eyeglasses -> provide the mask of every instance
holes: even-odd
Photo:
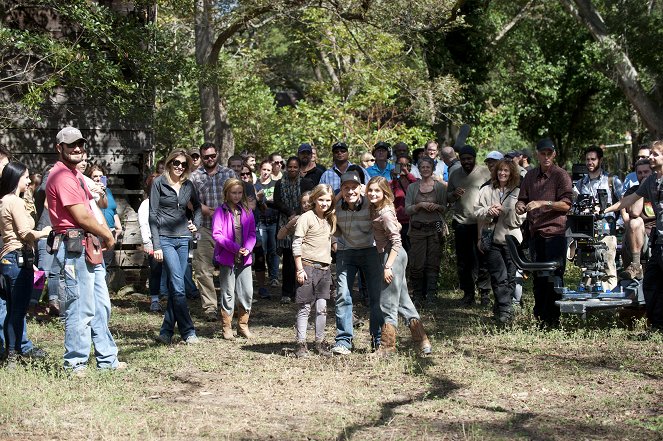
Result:
[[[242,172],[244,173],[240,173],[240,176],[251,176],[251,172]]]
[[[367,162],[373,162],[377,161],[373,158],[374,159],[369,159],[365,161]]]
[[[281,164],[279,165],[284,166],[284,164],[285,166],[284,161],[273,161],[272,164]]]
[[[401,166],[401,168],[409,168],[410,166],[410,164],[408,163],[399,163],[397,164]]]
[[[215,154],[211,154],[202,156],[203,159],[205,160],[216,159],[217,155],[217,153],[213,153]]]
[[[200,158],[200,155],[196,154],[192,154],[191,157],[192,159],[196,160]]]
[[[188,166],[186,161],[182,162],[178,160],[172,160],[171,165],[172,163],[173,167],[178,167],[187,168],[187,166]]]

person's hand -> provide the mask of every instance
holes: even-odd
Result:
[[[456,188],[452,194],[457,198],[463,197],[462,196],[465,192],[464,188],[459,187],[457,188]]]
[[[430,202],[426,204],[426,207],[427,211],[432,212],[436,211],[438,209],[438,205],[434,203]]]
[[[481,243],[479,240],[477,243],[477,247],[478,251],[482,254],[484,254],[484,252],[481,247]]]
[[[153,244],[150,242],[148,242],[143,244],[143,250],[146,254],[151,255],[155,254],[154,253]]]
[[[240,247],[239,254],[242,255],[244,257],[245,257],[250,253],[249,250],[243,247],[241,249]]]
[[[118,224],[115,229],[115,235],[116,239],[122,237],[123,235],[123,231],[122,227]]]
[[[521,215],[525,213],[526,211],[526,206],[524,202],[520,201],[519,200],[516,204],[515,209],[517,214]]]
[[[107,238],[104,238],[103,242],[105,246],[106,249],[108,250],[112,249],[115,245],[116,244],[116,240],[113,234],[109,234]]]
[[[155,250],[154,253],[154,259],[158,262],[162,262],[163,260],[163,251],[161,250]]]
[[[295,215],[292,215],[289,219],[288,224],[287,222],[287,227],[289,228],[293,227],[296,223],[298,219],[299,216]]]
[[[48,236],[52,230],[52,227],[50,226],[46,226],[40,231],[46,236]]]
[[[188,223],[187,227],[188,229],[191,233],[195,233],[197,231],[197,227],[193,224],[191,220],[189,220]]]
[[[494,217],[498,217],[501,213],[502,207],[502,205],[498,204],[494,204],[489,208],[487,212],[490,216]]]
[[[331,247],[331,251],[333,252],[337,252],[337,243],[335,242],[333,243],[332,243]]]
[[[105,187],[100,183],[95,183],[93,184],[91,183],[88,188],[89,188],[90,192],[98,194],[102,194],[105,193]]]
[[[388,284],[390,284],[393,280],[394,276],[391,268],[384,268],[384,281]]]
[[[306,282],[307,278],[307,276],[306,272],[302,269],[302,270],[297,271],[296,277],[297,281],[300,285],[302,285]]]
[[[545,203],[543,202],[545,201],[532,201],[528,203],[525,208],[526,211],[529,212],[535,209],[543,207]]]

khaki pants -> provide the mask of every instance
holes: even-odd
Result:
[[[214,272],[213,257],[215,243],[212,237],[210,228],[202,227],[199,229],[200,237],[197,248],[195,251],[192,264],[195,271],[200,291],[202,307],[205,313],[216,314],[218,310],[218,303],[216,289],[214,285],[213,270]]]

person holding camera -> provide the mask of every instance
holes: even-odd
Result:
[[[605,190],[607,194],[607,206],[611,205],[614,201],[621,188],[621,180],[617,177],[611,177],[603,168],[603,150],[597,146],[591,146],[584,151],[585,161],[588,173],[576,182],[574,186],[574,196],[583,195],[588,195],[593,197],[595,201],[599,200],[598,194],[599,190]],[[618,281],[615,261],[616,257],[617,239],[614,233],[601,238],[601,241],[607,246],[605,274],[601,279],[602,284],[605,291],[609,291],[616,287]],[[611,226],[611,232],[614,232],[615,216],[611,212],[605,218]]]
[[[52,229],[47,245],[54,256],[51,272],[60,275],[61,290],[59,299],[65,328],[64,343],[65,347],[64,360],[65,369],[77,375],[85,375],[91,347],[94,343],[97,368],[117,370],[126,368],[126,363],[118,362],[117,347],[108,327],[111,304],[105,279],[106,273],[101,254],[101,245],[96,237],[101,238],[106,248],[112,248],[116,240],[107,225],[99,223],[93,214],[90,205],[91,194],[84,182],[83,174],[75,168],[82,159],[87,141],[75,127],[65,127],[56,136],[59,159],[50,172],[46,188],[46,197]]]
[[[0,273],[7,283],[4,301],[0,300],[6,308],[6,313],[0,326],[0,330],[4,333],[6,349],[6,358],[9,365],[15,364],[19,357],[44,358],[45,352],[33,346],[31,341],[27,339],[26,324],[26,316],[32,292],[33,279],[34,243],[39,239],[48,235],[52,229],[49,225],[40,230],[34,230],[35,222],[26,209],[20,194],[24,192],[30,183],[28,168],[20,162],[11,162],[3,169],[0,181],[0,231],[2,235],[2,250],[0,256]]]
[[[566,214],[571,207],[572,191],[571,179],[566,171],[554,163],[556,152],[554,143],[550,139],[546,138],[539,141],[536,147],[539,166],[529,171],[522,180],[516,210],[517,214],[527,213],[530,239],[530,257],[533,262],[558,261],[560,265],[554,273],[555,277],[559,278],[562,286],[565,268],[567,243],[566,236]],[[545,326],[553,327],[559,325],[560,309],[554,302],[562,297],[554,291],[554,285],[548,277],[534,276],[534,316]]]
[[[500,159],[491,169],[491,182],[481,188],[475,210],[479,235],[478,246],[481,263],[485,265],[490,275],[491,286],[495,297],[494,315],[496,320],[504,324],[509,323],[512,319],[513,310],[512,297],[515,286],[516,268],[510,253],[506,245],[506,235],[513,235],[517,240],[522,241],[522,234],[520,228],[524,219],[524,215],[518,215],[515,210],[515,206],[518,200],[520,175],[517,165],[512,160]]]

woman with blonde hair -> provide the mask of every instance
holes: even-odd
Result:
[[[411,332],[413,342],[418,346],[418,350],[424,354],[431,354],[432,347],[423,327],[420,317],[409,295],[406,278],[406,272],[408,257],[403,247],[400,232],[401,226],[397,220],[395,208],[393,203],[394,199],[389,183],[384,177],[377,176],[368,181],[366,194],[370,204],[370,210],[375,241],[384,270],[380,298],[380,307],[385,321],[382,327],[380,344],[375,353],[380,356],[386,356],[396,352],[396,333],[399,313],[403,316]]]
[[[188,264],[189,247],[192,236],[200,225],[202,220],[201,205],[194,185],[188,178],[192,160],[184,149],[175,149],[167,156],[164,174],[157,176],[152,183],[149,200],[149,219],[155,260],[163,263],[163,267],[166,271],[168,282],[168,302],[162,326],[157,341],[166,344],[171,343],[175,325],[177,323],[182,340],[188,344],[195,344],[199,342],[189,311],[185,295],[185,276]],[[187,219],[187,207],[190,203],[193,210],[193,220]]]
[[[222,337],[227,340],[234,340],[234,335],[232,331],[232,319],[236,303],[238,310],[238,334],[248,339],[252,337],[248,324],[253,295],[253,285],[251,269],[253,249],[256,243],[256,231],[254,215],[248,204],[242,181],[233,178],[226,181],[223,188],[225,202],[216,209],[212,218],[212,236],[216,243],[214,251],[214,259],[220,265],[219,272],[221,299],[220,313],[222,324]]]
[[[516,214],[515,206],[518,201],[520,178],[518,169],[514,162],[509,160],[500,160],[492,170],[490,184],[481,188],[475,210],[478,221],[477,227],[479,240],[477,245],[479,249],[481,262],[487,267],[490,277],[492,290],[495,296],[495,304],[494,311],[495,319],[501,323],[509,323],[512,319],[512,295],[515,288],[515,278],[516,268],[506,244],[506,235],[513,235],[518,241],[522,241],[522,234],[520,228],[526,216]]]
[[[296,318],[296,327],[297,349],[295,354],[298,358],[307,356],[306,335],[308,319],[313,306],[315,306],[315,349],[318,354],[324,356],[332,355],[324,340],[325,334],[327,301],[330,297],[331,287],[331,256],[332,236],[336,227],[336,220],[333,188],[326,184],[319,184],[310,193],[309,200],[312,204],[313,208],[299,216],[296,224],[292,249],[294,258],[297,284],[295,300],[298,305],[298,312]]]

